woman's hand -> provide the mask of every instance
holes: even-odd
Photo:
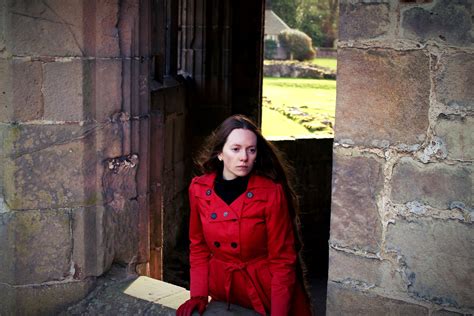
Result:
[[[196,308],[200,315],[204,313],[205,310],[208,303],[208,301],[207,297],[192,297],[181,305],[177,310],[176,313],[177,316],[191,316],[194,310],[195,310]]]

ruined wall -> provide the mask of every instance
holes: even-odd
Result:
[[[133,263],[146,261],[147,249],[138,248],[148,236],[143,220],[147,221],[147,165],[148,123],[146,115],[149,111],[148,94],[146,32],[140,31],[146,17],[137,1],[18,1],[2,0],[0,4],[0,163],[0,299],[0,314],[33,314],[54,312],[66,305],[83,297],[93,287],[95,278],[108,269],[113,262]]]
[[[335,136],[328,292],[327,309],[329,315],[341,314],[380,315],[384,314],[427,315],[469,314],[474,312],[474,280],[473,273],[474,245],[472,175],[474,154],[473,150],[474,50],[472,17],[474,6],[472,1],[347,1],[341,1],[340,35],[338,61],[338,86]]]

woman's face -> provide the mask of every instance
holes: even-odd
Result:
[[[257,154],[257,137],[252,131],[245,129],[234,129],[228,136],[226,142],[223,147],[222,151],[218,156],[219,160],[223,161],[224,166],[223,171],[223,179],[229,180],[248,175],[252,170]]]

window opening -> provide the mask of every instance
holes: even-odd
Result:
[[[337,33],[338,0],[314,0],[302,1],[266,0],[264,35],[264,49],[262,95],[262,120],[261,126],[263,135],[281,149],[295,169],[295,189],[299,197],[302,240],[304,245],[302,255],[307,268],[307,277],[311,287],[311,294],[316,314],[325,314],[329,251],[328,246],[330,224],[333,130],[335,117],[337,52],[334,47]]]
[[[336,96],[336,81],[337,53],[334,45],[337,32],[337,0],[316,0],[290,3],[287,1],[275,0],[271,2],[267,0],[265,12],[264,53],[263,71],[264,75],[262,89],[262,132],[267,137],[294,137],[333,138]]]
[[[168,85],[169,81],[176,77],[178,64],[178,41],[177,37],[178,31],[178,2],[170,0],[154,0],[152,3],[152,20],[153,27],[152,32],[152,52],[153,56],[152,77],[155,81],[162,85]]]

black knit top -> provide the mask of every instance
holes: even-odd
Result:
[[[243,193],[246,191],[248,183],[249,176],[242,177],[238,177],[234,179],[230,180],[226,180],[222,177],[222,172],[216,176],[215,181],[215,191],[218,196],[228,205],[229,205],[235,200]]]

